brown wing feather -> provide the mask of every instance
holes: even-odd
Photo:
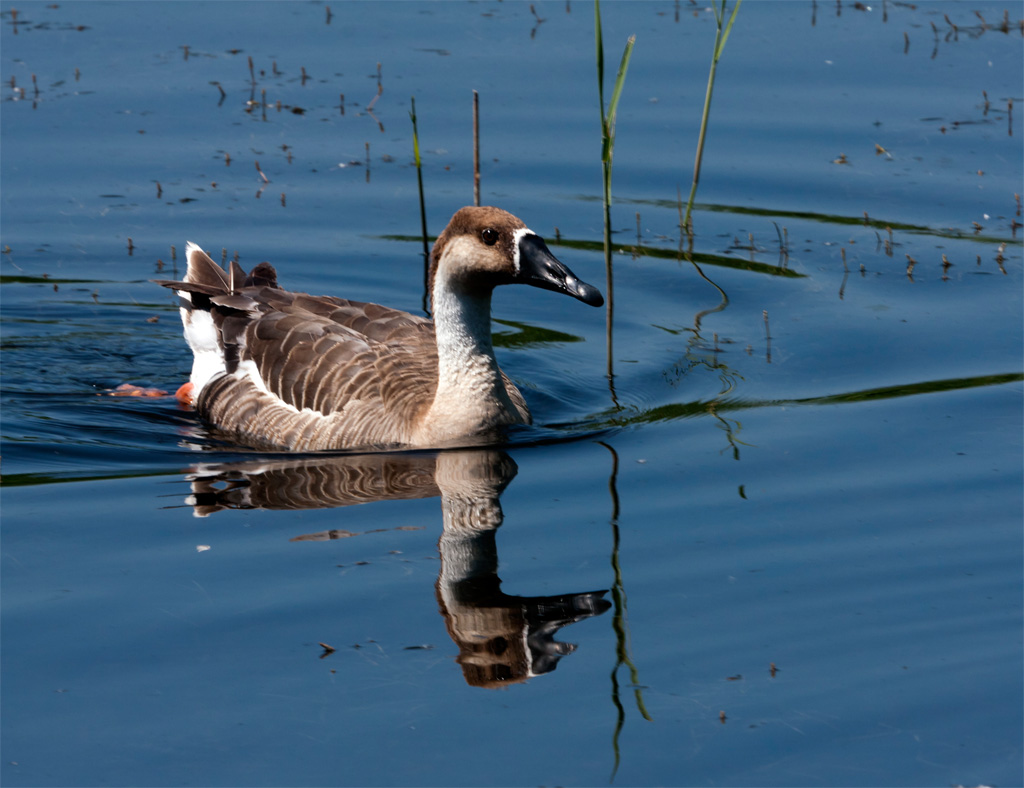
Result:
[[[532,417],[525,399],[516,385],[502,372],[502,378],[508,395],[512,403],[518,411],[526,424],[532,424]]]
[[[260,313],[246,327],[244,357],[253,360],[268,390],[295,409],[312,408],[325,416],[374,409],[379,417],[381,405],[385,411],[402,410],[391,418],[413,421],[431,403],[436,385],[437,359],[432,324],[427,320],[379,305],[276,291],[257,293]]]
[[[262,263],[247,276],[234,265],[229,275],[204,254],[192,254],[185,282],[160,281],[162,285],[199,296],[195,307],[209,310],[219,331],[228,373],[211,379],[203,388],[196,407],[207,420],[255,445],[271,445],[300,450],[317,450],[359,445],[389,445],[411,442],[414,428],[432,404],[436,390],[438,364],[433,324],[429,320],[376,304],[278,290],[274,268]],[[503,375],[510,400],[528,422],[530,413],[519,390]],[[264,385],[255,385],[247,374],[237,374],[239,363],[252,361]]]

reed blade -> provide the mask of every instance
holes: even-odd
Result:
[[[601,149],[603,189],[604,251],[606,270],[606,375],[613,404],[619,408],[614,386],[613,355],[614,287],[612,264],[611,221],[610,215],[611,195],[611,178],[617,108],[622,92],[635,40],[635,34],[628,39],[617,72],[610,102],[606,109],[604,99],[604,69],[603,38],[599,0],[595,0],[595,36],[599,101],[601,113],[602,144]]]
[[[414,158],[417,174],[424,262],[424,277],[423,310],[429,317],[430,311],[428,306],[430,297],[429,290],[429,251],[421,161],[418,137],[417,119],[415,107],[415,98],[411,96],[411,109],[409,113],[413,128],[413,146]]]
[[[608,136],[611,140],[609,151],[609,160],[611,156],[611,149],[614,145],[614,132],[617,113],[617,107],[620,99],[636,37],[632,34],[627,41],[616,77],[611,98],[609,103],[606,123]]]
[[[716,21],[716,34],[698,139],[691,188],[683,220],[679,231],[692,236],[691,215],[700,175],[703,152],[707,132],[717,64],[736,19],[742,0],[737,0],[727,22],[725,22],[726,0],[721,0],[721,5],[712,2],[712,7]]]

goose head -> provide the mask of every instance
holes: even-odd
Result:
[[[541,238],[510,212],[491,206],[468,206],[457,211],[435,243],[431,257],[430,290],[433,298],[439,281],[445,288],[473,297],[488,297],[495,286],[509,284],[525,284],[569,295],[589,305],[599,307],[605,302],[597,288],[578,279],[569,268],[554,256]]]

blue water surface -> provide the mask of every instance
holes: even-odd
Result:
[[[580,277],[609,292],[602,242],[601,144],[592,4],[578,2],[100,2],[0,4],[0,294],[2,478],[0,783],[11,786],[324,785],[1021,785],[1024,735],[1022,217],[1022,8],[988,3],[743,3],[718,65],[691,240],[680,236],[680,203],[688,197],[716,23],[711,8],[684,2],[606,2],[602,7],[607,99],[627,36],[637,36],[617,116],[613,177],[614,315],[532,288],[500,288],[493,302],[499,363],[524,391],[536,419],[500,445],[463,450],[291,456],[232,445],[168,396],[111,396],[122,383],[172,394],[191,368],[173,295],[149,281],[181,275],[186,240],[247,267],[268,259],[287,288],[374,301],[419,313],[423,307],[422,239],[410,109],[414,97],[429,236],[435,236],[458,207],[472,202],[472,90],[479,91],[482,200],[520,215]]]

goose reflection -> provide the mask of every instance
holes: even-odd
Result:
[[[499,498],[518,470],[508,454],[494,450],[465,450],[434,454],[414,453],[339,456],[199,466],[187,477],[193,490],[187,501],[196,516],[204,517],[226,509],[300,510],[339,507],[378,501],[441,497],[443,528],[439,543],[441,570],[434,590],[449,634],[460,650],[457,660],[469,685],[492,688],[523,681],[554,670],[562,656],[574,652],[577,646],[554,639],[561,627],[604,613],[612,604],[603,598],[607,590],[547,596],[506,595],[500,588],[496,532],[504,519]],[[351,535],[348,531],[334,530],[293,537],[292,541],[329,540]]]

